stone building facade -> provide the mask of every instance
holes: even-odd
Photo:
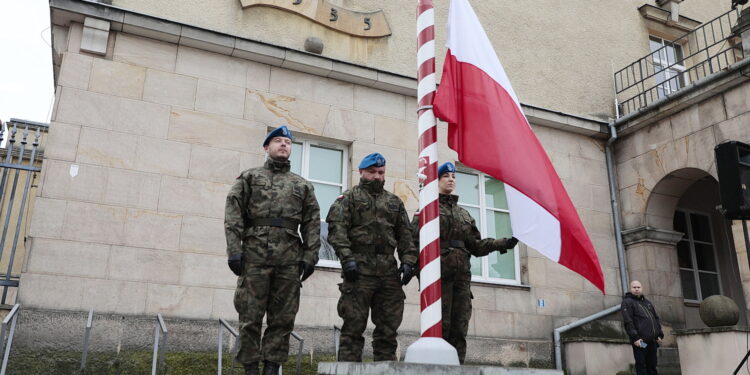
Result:
[[[348,35],[281,9],[256,6],[243,8],[240,0],[208,2],[114,0],[110,3],[73,0],[51,0],[56,96],[39,191],[31,220],[30,247],[21,277],[18,301],[43,316],[46,311],[88,311],[135,317],[160,313],[167,318],[208,325],[217,319],[237,320],[232,301],[236,279],[226,266],[223,217],[225,194],[240,171],[263,163],[262,139],[270,128],[287,123],[297,136],[293,164],[301,175],[315,181],[321,205],[359,180],[355,165],[366,153],[381,152],[387,160],[386,188],[401,197],[410,213],[418,208],[414,18],[416,3],[383,2],[382,7],[392,35],[370,39]],[[712,147],[726,139],[749,141],[750,86],[739,70],[711,87],[643,114],[616,121],[611,67],[624,66],[649,52],[649,36],[674,37],[727,11],[730,5],[707,0],[689,0],[680,4],[680,17],[670,23],[655,2],[629,0],[613,2],[555,2],[476,1],[472,2],[511,78],[531,125],[551,158],[595,246],[607,282],[604,295],[584,279],[522,244],[507,257],[475,261],[474,297],[467,362],[538,367],[553,367],[552,330],[619,303],[622,295],[605,154],[609,123],[614,121],[621,134],[614,147],[629,278],[639,278],[664,319],[666,329],[702,326],[695,309],[699,299],[683,296],[677,249],[683,236],[675,230],[675,210],[711,217],[720,291],[740,304],[745,325],[750,272],[739,232],[711,209],[719,201]],[[334,258],[323,256],[316,273],[304,284],[297,327],[311,336],[327,335],[340,320],[335,310],[341,273]],[[483,195],[500,194],[502,187],[473,170],[462,170],[464,205],[476,211],[484,236],[507,234],[507,207],[492,206]],[[407,346],[419,333],[419,296],[416,283],[410,283],[400,343]],[[437,46],[441,46],[448,2],[436,2]],[[439,124],[440,159],[456,161],[456,154],[446,147],[446,124]],[[372,12],[370,1],[336,0],[332,6]],[[322,55],[304,52],[304,40],[316,36],[324,44]],[[311,341],[316,352],[332,351],[329,340]],[[619,327],[616,314],[611,316],[609,326]]]

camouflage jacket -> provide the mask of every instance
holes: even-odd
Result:
[[[493,244],[494,238],[481,239],[481,235],[473,218],[468,211],[457,204],[459,196],[453,195],[439,194],[439,210],[441,250],[441,272],[443,277],[459,274],[470,276],[470,255],[477,257],[485,256],[498,249]],[[419,248],[419,217],[417,213],[412,221],[413,236],[416,248]],[[465,247],[452,247],[448,244],[450,240],[456,240],[463,241]]]
[[[387,191],[373,192],[367,181],[360,181],[360,184],[346,191],[332,204],[326,220],[329,225],[328,240],[334,248],[339,259],[343,262],[353,260],[357,261],[362,274],[381,276],[397,273],[398,266],[393,251],[397,249],[400,262],[416,266],[418,254],[413,245],[407,213],[401,199]]]
[[[256,265],[296,265],[300,260],[313,265],[317,263],[320,244],[320,212],[312,184],[290,171],[289,161],[276,161],[269,158],[263,167],[248,169],[238,177],[227,196],[225,208],[225,231],[228,255],[244,254],[245,263]],[[299,231],[283,227],[273,226],[251,225],[250,221],[267,218],[284,218],[300,224]]]

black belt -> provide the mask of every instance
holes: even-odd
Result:
[[[461,240],[441,240],[440,243],[441,248],[465,248],[465,242]]]
[[[277,218],[258,218],[249,220],[249,226],[269,226],[285,228],[297,231],[299,223],[299,221],[285,218],[275,217]]]

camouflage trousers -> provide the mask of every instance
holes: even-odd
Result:
[[[264,360],[280,363],[286,362],[288,358],[289,343],[290,335],[294,327],[295,317],[299,307],[300,291],[299,271],[297,265],[269,267],[251,266],[239,277],[234,299],[235,308],[239,314],[240,325],[237,361],[244,364]],[[262,321],[266,314],[267,327],[261,339]]]
[[[456,348],[460,362],[464,363],[466,352],[466,338],[468,331],[468,327],[472,312],[472,295],[470,289],[470,280],[447,278],[442,278],[441,282],[442,296],[442,320],[443,338],[449,343]]]
[[[396,274],[382,277],[361,275],[356,282],[345,281],[339,285],[341,295],[337,306],[338,314],[344,321],[341,331],[339,354],[338,360],[344,362],[361,362],[364,343],[363,333],[366,327],[370,310],[372,310],[371,319],[375,326],[372,345],[375,361],[396,360],[395,354],[397,347],[397,330],[401,323],[403,316],[405,294],[402,289],[401,284]]]

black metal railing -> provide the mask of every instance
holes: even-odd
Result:
[[[718,72],[744,58],[739,38],[732,33],[732,27],[737,24],[740,11],[733,9],[703,24],[694,30],[672,41],[659,41],[663,46],[614,73],[615,87],[619,117],[638,110],[673,94],[693,82]]]

